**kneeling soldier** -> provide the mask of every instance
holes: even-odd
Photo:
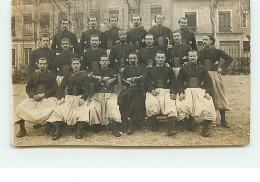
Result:
[[[73,72],[68,76],[64,77],[58,90],[58,98],[59,100],[56,108],[51,116],[48,120],[50,122],[54,122],[55,127],[56,131],[53,135],[52,139],[55,140],[59,139],[61,136],[61,132],[60,130],[62,122],[64,122],[69,125],[73,125],[77,124],[76,139],[81,139],[83,136],[83,131],[84,123],[89,121],[89,109],[87,104],[87,100],[89,91],[89,78],[86,71],[80,71],[80,58],[73,58],[71,61],[71,65]],[[67,87],[67,94],[65,97],[65,89]]]
[[[34,71],[30,77],[26,86],[26,91],[29,98],[26,99],[19,104],[16,109],[16,114],[14,119],[16,122],[16,124],[20,124],[20,129],[17,135],[18,138],[26,136],[25,121],[35,124],[43,124],[49,118],[56,106],[57,100],[55,96],[57,89],[57,85],[55,76],[47,69],[47,62],[46,58],[39,58],[38,63],[39,70]]]
[[[102,55],[101,58],[100,65],[101,63],[101,68],[94,71],[91,75],[91,81],[94,82],[94,91],[95,93],[90,100],[90,125],[97,125],[95,124],[107,125],[110,123],[112,127],[112,134],[116,137],[120,137],[121,135],[118,130],[118,123],[121,123],[121,116],[119,111],[119,107],[117,104],[117,94],[113,93],[114,89],[114,85],[118,83],[117,76],[117,72],[109,67],[110,62],[107,55]]]
[[[206,137],[211,136],[208,130],[208,126],[211,122],[216,120],[216,113],[212,98],[211,96],[213,91],[211,79],[207,70],[202,66],[197,64],[198,55],[197,57],[197,51],[191,50],[188,55],[188,64],[184,64],[184,66],[180,69],[177,81],[177,86],[179,95],[176,102],[178,114],[184,118],[186,115],[190,115],[190,120],[191,130],[194,130],[194,119],[199,120],[201,119],[204,120],[204,125],[202,131],[203,136]]]
[[[152,67],[148,72],[146,85],[147,85],[148,92],[146,94],[146,99],[145,103],[146,109],[146,114],[152,123],[152,131],[158,131],[158,125],[157,116],[160,114],[166,115],[171,122],[171,127],[168,129],[167,134],[169,136],[178,134],[174,131],[175,121],[177,117],[177,113],[175,101],[176,97],[176,87],[177,85],[175,75],[171,68],[165,66],[165,53],[161,51],[157,51],[155,56],[156,66]]]

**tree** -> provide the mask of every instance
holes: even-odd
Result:
[[[210,0],[210,18],[212,26],[212,34],[216,39],[216,19],[217,7],[220,0]]]

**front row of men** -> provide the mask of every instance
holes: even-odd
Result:
[[[80,58],[71,58],[71,65],[73,72],[64,77],[58,90],[55,77],[47,68],[47,63],[46,59],[42,58],[38,60],[39,70],[34,72],[29,79],[26,87],[26,91],[29,97],[17,106],[15,120],[21,127],[16,137],[21,137],[26,136],[25,121],[35,124],[35,128],[40,124],[45,124],[46,133],[52,133],[52,139],[57,141],[61,136],[61,126],[63,122],[69,125],[77,125],[76,134],[77,139],[83,138],[83,127],[88,122],[90,126],[105,125],[111,124],[112,128],[112,134],[117,137],[120,137],[119,128],[121,122],[128,135],[132,134],[134,124],[143,122],[147,116],[151,122],[153,131],[158,131],[158,126],[157,115],[164,115],[168,117],[170,125],[167,131],[167,136],[176,135],[175,126],[176,120],[185,120],[188,124],[190,132],[195,130],[195,120],[199,119],[205,122],[201,133],[206,137],[210,136],[208,129],[209,122],[216,120],[216,113],[212,98],[212,82],[208,72],[205,68],[197,63],[198,56],[196,51],[191,50],[188,55],[188,62],[184,64],[180,69],[177,79],[172,68],[166,66],[165,61],[166,57],[164,51],[157,51],[155,55],[155,61],[156,65],[149,69],[138,63],[138,59],[136,53],[129,54],[129,65],[123,70],[121,78],[122,85],[127,86],[119,95],[115,94],[113,90],[118,81],[117,72],[109,67],[110,62],[107,55],[102,56],[100,62],[100,68],[91,73],[80,70]],[[94,83],[94,88],[91,89],[90,83]],[[55,131],[51,131],[53,125]]]

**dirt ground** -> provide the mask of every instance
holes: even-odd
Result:
[[[79,140],[75,139],[74,128],[72,127],[64,129],[68,129],[58,141],[52,141],[51,136],[45,134],[43,128],[37,129],[33,129],[33,124],[26,123],[27,135],[22,138],[16,138],[15,135],[18,131],[19,127],[11,122],[12,134],[12,145],[17,146],[26,146],[69,145],[100,146],[212,146],[235,145],[245,145],[249,144],[250,136],[250,76],[243,75],[235,76],[223,76],[224,81],[227,88],[227,94],[231,110],[227,112],[227,120],[232,128],[226,129],[219,126],[219,113],[216,121],[210,125],[211,136],[207,138],[203,137],[201,133],[201,126],[198,127],[195,132],[190,132],[185,129],[182,123],[178,123],[177,127],[178,135],[170,137],[166,135],[167,126],[168,122],[160,122],[160,130],[157,132],[152,132],[150,127],[148,126],[136,131],[131,135],[124,134],[119,138],[114,137],[109,130],[105,129],[99,133],[93,133],[93,131],[89,131],[85,133],[83,139]],[[15,84],[13,87],[13,109],[25,98],[27,97],[24,84]]]

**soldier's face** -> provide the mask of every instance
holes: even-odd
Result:
[[[126,31],[119,31],[119,35],[118,35],[120,40],[125,41],[127,37],[127,35]]]
[[[157,54],[156,55],[155,57],[156,65],[162,66],[164,64],[165,60],[165,54],[159,54],[161,53]]]
[[[133,17],[133,24],[135,27],[139,27],[141,23],[140,17],[138,15],[137,17]]]
[[[49,45],[49,41],[50,41],[48,37],[42,37],[41,41],[40,42],[40,47],[43,48],[47,48]]]
[[[181,29],[186,29],[187,27],[187,20],[185,20],[181,19],[179,23]]]
[[[203,46],[206,47],[210,47],[212,44],[213,43],[211,39],[210,41],[210,37],[206,36],[203,36]]]
[[[129,61],[130,65],[134,66],[137,65],[138,59],[137,60],[137,55],[133,54],[130,54],[129,57]]]
[[[108,67],[110,63],[109,59],[107,58],[109,57],[101,57],[101,62],[100,60],[101,68],[108,68]]]
[[[153,36],[151,35],[149,35],[145,37],[145,42],[148,47],[151,47],[153,45],[154,41]]]
[[[93,47],[98,47],[100,43],[99,40],[99,38],[97,37],[91,37],[90,45]]]
[[[71,66],[73,70],[73,72],[77,72],[80,71],[80,65],[81,67],[80,60],[73,60],[71,64]]]
[[[45,72],[47,69],[47,60],[45,59],[41,59],[43,60],[39,60],[38,67],[40,71],[41,72]]]
[[[69,22],[67,21],[62,21],[61,24],[62,30],[68,30],[69,26]]]
[[[173,38],[175,43],[180,43],[181,41],[181,36],[179,32],[175,33],[173,33]]]
[[[90,18],[89,20],[89,24],[91,28],[96,28],[97,22],[96,18]]]
[[[70,45],[69,41],[61,41],[61,44],[62,50],[66,51],[69,50],[70,46]]]
[[[155,21],[157,25],[163,25],[165,18],[163,15],[157,15],[155,20],[157,21]]]
[[[197,58],[198,60],[197,52],[189,52],[188,55],[188,60],[190,64],[197,64]]]
[[[117,18],[110,18],[110,23],[111,27],[117,27],[118,22]]]

